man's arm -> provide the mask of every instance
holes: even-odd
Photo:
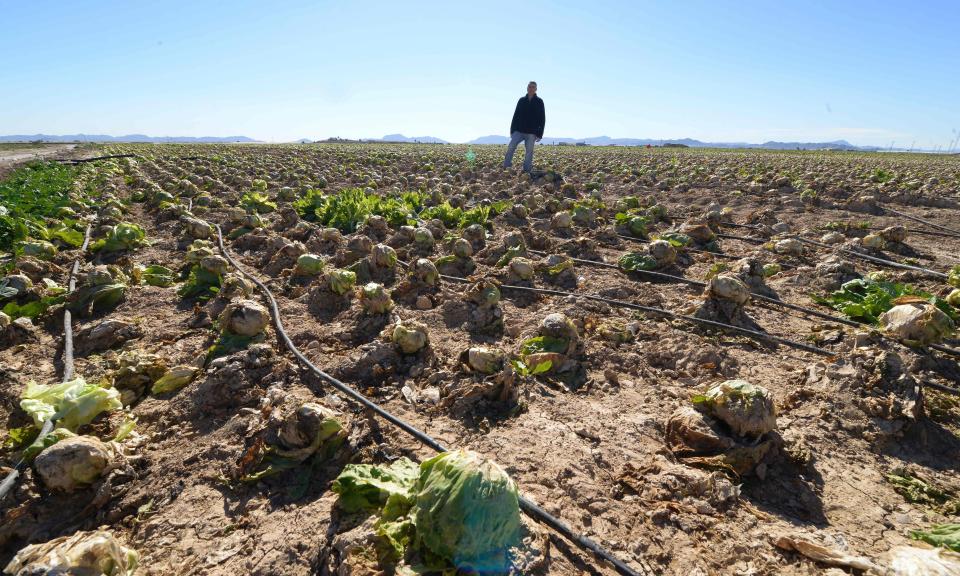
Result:
[[[538,102],[537,113],[537,130],[536,132],[538,142],[543,136],[545,124],[545,110],[542,99]]]
[[[519,118],[521,106],[521,102],[518,100],[512,119],[510,129],[510,135],[519,130]]]

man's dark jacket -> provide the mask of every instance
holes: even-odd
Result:
[[[515,132],[534,134],[539,138],[543,136],[545,121],[545,113],[543,100],[535,95],[531,98],[525,95],[518,101],[511,124],[510,130],[511,134]]]

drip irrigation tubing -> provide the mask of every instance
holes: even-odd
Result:
[[[828,320],[851,326],[861,326],[856,321],[840,318],[809,308],[789,303],[751,291],[751,297],[762,302],[802,312]],[[641,270],[635,270],[638,274],[676,281],[702,288],[706,287],[708,283],[661,272]],[[570,257],[574,262],[622,270],[616,265],[604,262]],[[536,254],[543,254],[545,253],[529,249],[529,252]]]
[[[498,286],[502,290],[512,290],[587,299],[605,303],[612,306],[637,310],[654,314],[658,314],[722,329],[729,330],[750,336],[756,339],[776,342],[794,348],[825,356],[836,356],[834,352],[766,333],[720,322],[677,313],[664,309],[611,299],[591,294],[577,293],[550,289],[503,284]],[[462,283],[474,283],[470,279],[440,274],[440,278]],[[397,260],[400,264],[409,268],[410,264]]]
[[[939,237],[960,238],[960,234],[956,234],[911,228],[907,228],[907,233],[911,235],[925,235]],[[748,224],[744,224],[732,222],[720,222],[720,226],[758,230],[762,230],[762,226]],[[879,232],[886,228],[870,227],[858,229],[873,232]],[[858,228],[854,225],[846,224],[851,228]]]
[[[92,162],[101,160],[123,158],[132,158],[138,156],[134,154],[115,154],[83,159],[69,159],[57,160],[61,163],[75,165],[83,163]]]
[[[325,372],[316,366],[300,352],[284,330],[278,305],[273,295],[264,283],[241,267],[232,257],[223,243],[222,232],[219,225],[215,225],[220,252],[240,274],[255,284],[267,299],[277,332],[285,347],[306,367],[317,376],[343,393],[392,424],[396,426],[423,444],[438,452],[447,452],[448,448],[424,432],[382,408],[348,385]],[[519,507],[531,518],[548,526],[561,535],[602,560],[611,564],[619,574],[626,576],[641,576],[641,574],[628,566],[621,560],[588,538],[575,532],[560,519],[552,515],[524,496],[519,495]]]
[[[739,260],[745,257],[736,255],[709,251],[709,250],[696,249],[687,247],[682,247],[683,251],[714,256],[726,259],[735,260]],[[648,244],[652,241],[636,238],[628,235],[618,234],[617,237],[643,244]],[[781,263],[777,262],[783,269],[792,269],[797,267],[794,265]]]
[[[921,386],[931,388],[938,391],[956,396],[960,396],[960,389],[941,384],[935,382],[927,381],[920,381]]]
[[[881,206],[881,209],[886,212],[891,212],[891,213],[926,225],[952,234],[956,237],[960,237],[960,231],[925,220],[890,208],[885,206]]]
[[[722,233],[717,233],[716,236],[720,238],[736,240],[754,244],[763,244],[769,241],[766,239],[744,236],[734,235]]]
[[[64,342],[63,365],[64,365],[62,383],[73,379],[75,373],[72,322],[72,315],[68,307],[64,309]],[[74,292],[76,285],[76,277],[79,271],[80,261],[89,244],[93,224],[88,223],[85,231],[83,243],[71,269],[68,284],[69,288],[68,294]],[[15,485],[21,470],[26,462],[25,458],[21,458],[0,484],[0,501],[2,501]],[[41,442],[52,430],[57,415],[45,420],[34,443]]]
[[[683,250],[691,253],[704,254],[716,257],[734,260],[742,258],[741,256],[731,255],[732,254],[719,253],[706,250],[696,249],[687,247],[683,247]],[[617,234],[617,237],[630,241],[633,241],[642,244],[648,244],[652,241],[638,238],[622,234]]]
[[[859,328],[866,326],[856,321],[836,316],[810,308],[790,303],[751,291],[751,297],[770,306],[777,306],[801,312],[833,322]],[[636,273],[664,279],[677,281],[702,288],[707,286],[707,283],[661,272],[640,270],[635,270]],[[570,257],[575,262],[620,270],[620,267],[609,263]],[[960,350],[937,344],[931,344],[929,347],[952,356],[960,357]],[[528,250],[532,254],[547,254],[543,251]]]
[[[841,252],[852,256],[891,267],[905,269],[924,273],[939,278],[947,279],[948,275],[944,273],[920,267],[896,262],[864,254],[837,246],[833,246],[798,236],[790,236],[803,243]]]
[[[831,351],[762,332],[733,325],[674,312],[665,309],[620,301],[590,294],[582,294],[564,291],[548,289],[502,284],[499,289],[524,291],[561,296],[569,296],[602,302],[612,306],[631,309],[675,318],[735,332],[761,340],[773,341],[790,347],[825,356],[833,356],[837,355]],[[441,276],[449,279],[451,277]]]

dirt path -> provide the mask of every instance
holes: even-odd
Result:
[[[0,144],[0,179],[18,165],[29,161],[49,158],[64,154],[73,150],[79,146],[78,144],[13,144]]]

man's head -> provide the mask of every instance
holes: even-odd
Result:
[[[534,81],[530,81],[527,86],[527,94],[531,97],[535,95],[537,90],[537,83]]]

